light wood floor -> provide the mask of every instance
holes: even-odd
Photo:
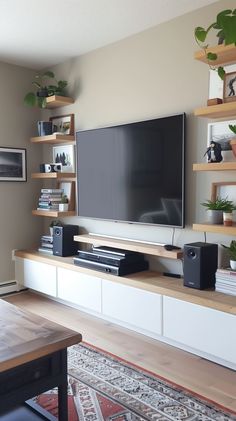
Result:
[[[112,353],[166,378],[193,391],[235,411],[236,411],[236,372],[208,361],[189,353],[180,350],[139,334],[94,317],[31,292],[24,292],[19,294],[8,296],[6,300],[27,310],[82,333],[83,340]]]

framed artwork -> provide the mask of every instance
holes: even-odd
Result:
[[[231,121],[226,121],[210,123],[208,125],[208,129],[207,146],[208,148],[212,141],[220,144],[222,149],[222,154],[224,162],[225,161],[235,161],[235,158],[233,154],[231,145],[230,144],[230,140],[232,139],[233,135],[232,131],[229,129],[229,125],[236,125],[236,120],[229,120]]]
[[[222,79],[218,76],[218,74],[216,70],[210,69],[209,72],[209,99],[216,98],[224,99],[223,98],[223,87],[224,83]],[[236,71],[236,64],[234,64],[230,65],[224,66],[226,73],[228,73]]]
[[[59,182],[57,186],[58,188],[63,189],[63,194],[67,196],[68,200],[68,206],[69,204],[68,210],[71,211],[75,209],[75,182],[73,181],[62,181],[64,182]]]
[[[62,172],[75,172],[75,158],[74,145],[61,145],[53,147],[53,163],[61,163],[62,165]]]
[[[74,114],[67,114],[69,115],[65,115],[52,117],[49,119],[52,123],[53,133],[56,134],[61,134],[74,136]]]
[[[8,148],[4,147],[0,147],[0,181],[27,181],[26,164],[26,149]]]
[[[224,102],[231,102],[236,101],[236,71],[233,72],[225,74],[224,79],[223,98]]]

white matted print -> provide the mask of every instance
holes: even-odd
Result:
[[[209,147],[212,141],[220,144],[222,149],[223,162],[224,161],[235,161],[235,157],[234,157],[230,143],[230,141],[234,136],[233,132],[229,129],[229,125],[236,125],[236,120],[232,120],[228,121],[218,122],[208,124],[208,134],[207,147]]]
[[[26,170],[26,149],[19,148],[21,149],[12,148],[0,147],[0,181],[26,181],[27,177]]]
[[[209,99],[218,98],[224,99],[223,98],[223,88],[224,82],[218,75],[217,71],[215,70],[210,70],[209,73]],[[232,64],[234,65],[229,65],[224,67],[225,70],[227,74],[228,73],[236,71],[236,64]]]
[[[53,163],[61,163],[62,165],[62,172],[75,172],[75,156],[74,145],[59,145],[61,146],[57,146],[53,147]]]

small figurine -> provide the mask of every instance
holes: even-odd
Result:
[[[221,146],[219,143],[212,141],[211,141],[210,145],[207,149],[204,155],[204,156],[207,155],[207,159],[208,163],[215,162],[221,162],[223,159],[221,152],[222,150]]]

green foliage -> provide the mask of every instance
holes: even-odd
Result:
[[[62,221],[58,220],[52,220],[50,224],[51,229],[53,226],[63,226],[63,225]]]
[[[223,41],[225,45],[234,44],[236,47],[236,9],[232,10],[228,9],[218,13],[215,21],[206,29],[202,27],[196,27],[194,31],[195,40],[200,47],[205,51],[206,57],[211,68],[215,69],[217,68],[212,67],[212,63],[217,59],[217,54],[212,53],[210,52],[206,52],[208,46],[205,42],[208,34],[212,29],[217,30],[216,36]],[[218,76],[223,80],[225,72],[223,68],[219,66],[218,71]]]
[[[226,249],[227,249],[230,259],[231,260],[232,260],[236,261],[236,241],[234,240],[232,240],[230,244],[230,246],[226,246],[222,244],[222,246]]]
[[[235,134],[236,134],[236,125],[230,125],[228,126],[231,131]]]
[[[30,106],[36,106],[40,108],[46,108],[46,98],[50,96],[57,95],[64,96],[64,90],[68,84],[66,80],[61,80],[57,81],[53,72],[51,71],[46,71],[43,73],[39,73],[35,75],[35,79],[33,80],[32,85],[36,88],[36,92],[30,92],[25,95],[24,100],[25,105]],[[49,80],[51,80],[55,83],[49,83]]]
[[[214,200],[208,200],[205,202],[201,203],[201,205],[206,207],[209,210],[219,210],[227,212],[231,212],[236,209],[236,207],[233,201],[227,200],[229,199],[225,198],[216,197],[216,199]]]

